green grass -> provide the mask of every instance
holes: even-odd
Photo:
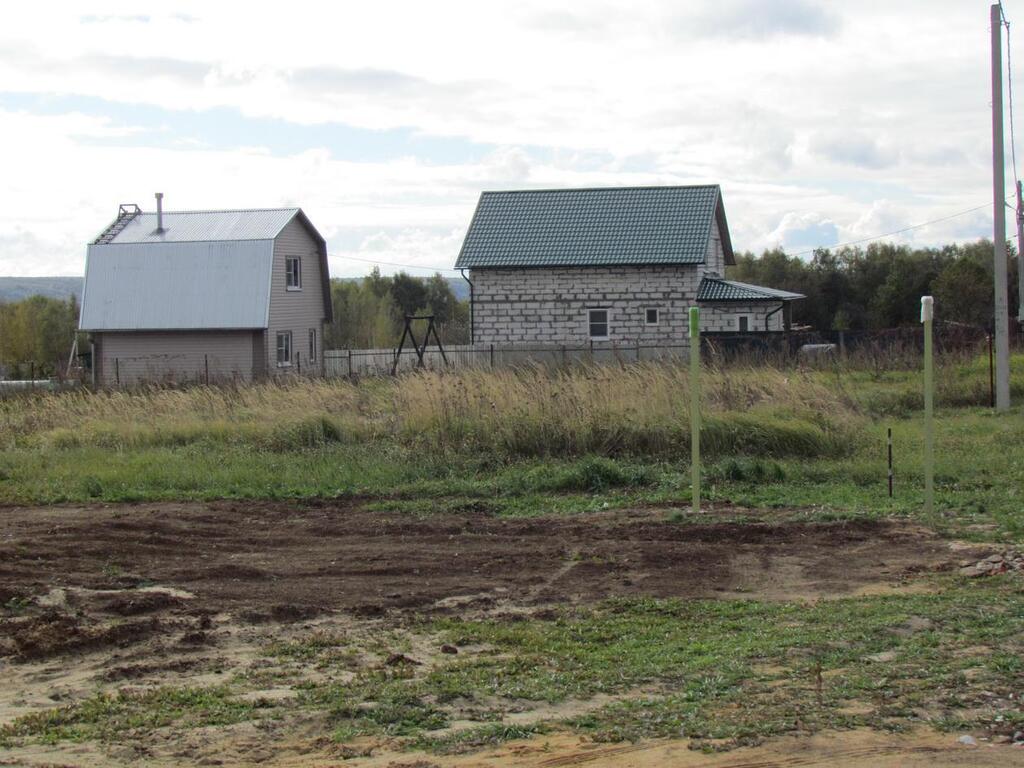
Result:
[[[408,747],[446,753],[466,751],[545,732],[554,726],[568,727],[605,741],[674,736],[742,744],[784,733],[864,726],[900,731],[923,723],[941,729],[1016,728],[1024,724],[1014,698],[1024,684],[1024,588],[1018,578],[1004,576],[977,583],[954,577],[939,577],[936,593],[803,602],[620,599],[513,622],[448,618],[420,622],[402,631],[461,646],[464,652],[421,667],[364,665],[346,682],[308,682],[292,708],[324,714],[338,743],[366,736],[399,737]],[[3,737],[54,740],[115,737],[131,728],[135,733],[172,724],[183,727],[228,723],[263,716],[252,704],[241,704],[222,688],[205,691],[164,689],[141,695],[98,696],[76,705],[21,718],[3,730]],[[501,720],[506,713],[529,709],[529,703],[585,702],[599,693],[613,697],[613,702],[550,720],[510,724]],[[328,666],[349,664],[326,655],[332,646],[315,633],[307,640],[269,649],[269,657],[294,663],[318,655]],[[477,712],[469,729],[450,730],[455,706]],[[358,650],[371,655],[383,650],[365,645]]]
[[[633,456],[550,459],[503,459],[489,455],[411,448],[380,441],[367,444],[337,444],[297,450],[273,451],[211,443],[115,450],[95,446],[55,450],[17,448],[0,453],[0,500],[19,503],[247,498],[298,499],[311,497],[368,499],[371,507],[419,514],[472,511],[501,515],[575,514],[639,504],[678,504],[689,498],[688,457]],[[864,421],[854,451],[846,457],[762,454],[754,449],[732,456],[711,454],[705,465],[704,492],[708,500],[751,507],[795,509],[812,519],[888,515],[913,517],[939,529],[978,539],[1020,539],[1024,534],[1024,452],[1013,449],[1024,444],[1024,418],[1019,408],[1004,416],[979,408],[940,411],[937,418],[937,510],[932,519],[922,520],[922,426],[919,418]],[[887,498],[885,427],[893,427],[896,477],[894,499]]]
[[[0,728],[0,745],[9,744],[16,738],[32,737],[43,743],[56,743],[62,741],[109,740],[133,733],[141,733],[164,727],[194,728],[227,725],[251,719],[258,715],[259,705],[234,699],[226,688],[183,688],[164,687],[144,692],[98,693],[79,703],[25,715]]]
[[[614,740],[670,736],[709,739],[762,737],[790,731],[862,725],[903,729],[921,720],[914,710],[940,709],[980,727],[988,716],[969,713],[984,700],[983,689],[1004,696],[1018,690],[1024,679],[1018,659],[1024,650],[1024,590],[1008,577],[980,585],[952,581],[938,594],[848,599],[811,604],[735,601],[618,600],[593,609],[565,610],[554,620],[496,621],[439,620],[421,628],[456,644],[486,647],[486,652],[451,661],[418,676],[392,676],[374,671],[349,684],[314,687],[306,703],[329,708],[343,734],[415,733],[443,726],[440,714],[447,702],[549,702],[588,699],[599,693],[613,695],[640,690],[649,691],[570,719],[569,724],[599,739]],[[855,716],[842,711],[849,702],[865,702],[871,712]],[[959,653],[970,645],[991,649],[981,659]],[[926,621],[925,629],[909,633],[900,630],[912,618]],[[440,741],[436,748],[445,749],[477,736],[459,736]],[[1024,715],[1014,709],[997,714],[1024,723]],[[870,657],[888,651],[895,657],[881,665]],[[357,702],[385,702],[371,706],[371,717]],[[481,733],[500,733],[501,725],[491,725]]]

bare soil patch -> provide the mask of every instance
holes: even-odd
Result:
[[[263,672],[268,645],[319,631],[386,638],[389,629],[413,615],[465,615],[515,618],[616,596],[700,598],[814,599],[915,588],[914,578],[924,573],[954,569],[965,554],[921,527],[886,520],[834,523],[772,522],[670,522],[664,510],[632,510],[566,518],[504,519],[473,513],[417,516],[361,509],[358,503],[219,502],[215,503],[0,509],[0,577],[5,605],[0,617],[0,725],[31,712],[81,700],[96,691],[169,685],[212,686],[240,673],[256,681]],[[217,730],[215,749],[207,755],[213,732],[174,735],[143,757],[154,765],[216,757],[228,764],[338,762],[331,749],[316,747],[325,724],[309,723],[309,739],[297,735],[295,723],[278,722],[279,733],[252,732],[251,723]],[[127,764],[141,757],[116,746],[24,747],[10,754],[26,761]],[[663,764],[664,753],[648,762],[631,763],[636,754],[581,749],[594,764]],[[574,764],[547,761],[559,753],[529,756],[536,743],[521,753],[505,752],[500,759],[523,765]],[[268,680],[263,696],[293,694],[281,680]],[[444,651],[416,648],[409,653],[421,661]],[[396,754],[397,765],[413,761]]]
[[[184,590],[195,597],[187,602],[167,594],[111,596],[97,609],[123,616],[154,616],[181,610],[234,613],[251,621],[303,621],[328,610],[373,616],[396,610],[465,610],[458,597],[475,595],[477,609],[489,600],[530,605],[590,601],[612,596],[707,597],[738,594],[761,598],[818,598],[853,593],[870,585],[891,584],[919,572],[954,567],[949,545],[921,527],[886,521],[819,523],[671,523],[659,512],[638,511],[563,518],[505,519],[463,514],[416,517],[400,513],[368,512],[348,503],[296,504],[256,502],[224,502],[209,504],[161,504],[2,510],[0,516],[4,547],[0,557],[0,579],[11,594],[38,595],[57,587],[115,591],[156,584]]]

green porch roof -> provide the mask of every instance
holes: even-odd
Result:
[[[769,301],[788,301],[805,298],[802,294],[718,278],[704,277],[701,282],[698,291],[697,302],[717,302],[740,301],[752,302]]]
[[[455,265],[456,269],[477,268],[642,265],[680,265],[705,263],[713,222],[718,221],[726,264],[735,263],[719,187],[715,185],[503,191],[483,191]]]

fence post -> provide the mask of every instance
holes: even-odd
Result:
[[[489,356],[490,366],[493,370],[494,364],[494,345],[491,341],[489,348]]]
[[[348,375],[350,379],[352,375],[352,351],[350,347],[347,351],[348,369]]]
[[[119,367],[119,358],[115,358],[115,383],[118,388],[120,386]]]
[[[638,337],[635,342],[636,362],[640,362],[641,357],[640,344],[640,340]]]
[[[921,300],[921,320],[924,325],[924,395],[925,417],[925,452],[924,463],[925,485],[925,510],[927,514],[932,514],[934,507],[934,443],[933,420],[933,360],[932,337],[934,299],[930,296],[923,296]]]
[[[887,442],[888,464],[888,494],[889,498],[893,498],[894,486],[893,457],[893,450],[892,429],[890,426],[887,430]]]
[[[208,354],[204,354],[204,363],[205,385],[209,386],[210,381],[209,377],[209,373]]]
[[[34,361],[30,361],[30,388],[33,389],[35,388],[35,366]]]
[[[698,514],[700,510],[700,387],[699,383],[700,367],[700,345],[699,308],[695,306],[689,309],[690,362],[691,416],[691,473],[692,495],[692,513]]]
[[[296,356],[297,374],[301,376],[301,352],[296,352]]]

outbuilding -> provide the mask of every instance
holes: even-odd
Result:
[[[332,318],[326,243],[300,208],[222,210],[162,211],[162,195],[158,195],[156,212],[144,212],[135,205],[121,205],[117,218],[89,245],[79,326],[91,337],[94,383],[98,386],[130,385],[142,382],[247,381],[264,376],[322,371],[323,327]]]
[[[499,191],[482,193],[455,265],[470,282],[472,342],[506,345],[611,343],[616,344],[675,345],[687,343],[689,307],[700,304],[703,331],[725,333],[780,332],[788,328],[791,302],[804,297],[800,294],[725,280],[725,266],[736,263],[719,185],[682,186]]]

